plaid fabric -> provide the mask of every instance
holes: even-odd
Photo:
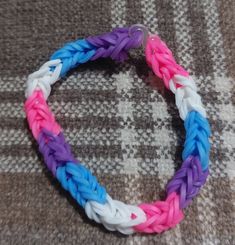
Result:
[[[80,1],[64,0],[58,1],[0,0],[0,197],[0,244],[195,244],[235,244],[234,224],[235,182],[234,148],[235,142],[235,32],[235,0],[163,0],[110,0],[92,0]],[[117,26],[128,26],[137,23],[142,23],[148,26],[151,32],[157,32],[167,43],[174,53],[178,61],[189,70],[196,81],[211,124],[213,134],[211,138],[212,145],[209,180],[191,206],[185,210],[185,220],[174,229],[159,235],[146,235],[136,234],[128,237],[115,233],[111,233],[86,218],[83,211],[52,177],[46,169],[27,125],[23,110],[25,81],[28,75],[49,59],[50,54],[66,42],[108,31]],[[132,52],[129,60],[124,64],[116,64],[109,60],[102,60],[83,65],[71,72],[69,76],[55,85],[49,103],[76,155],[85,165],[89,167],[114,198],[130,203],[146,202],[164,198],[165,185],[182,162],[181,155],[184,138],[183,123],[180,119],[175,104],[173,95],[163,87],[163,83],[154,77],[145,63],[142,50]]]

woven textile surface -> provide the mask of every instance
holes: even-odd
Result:
[[[235,0],[110,0],[85,0],[49,0],[0,0],[0,240],[0,244],[191,244],[235,244],[235,193],[235,25]],[[129,26],[136,23],[141,23],[147,26],[152,33],[158,33],[162,39],[166,41],[176,57],[177,61],[187,69],[195,79],[203,102],[206,108],[212,131],[210,165],[210,176],[199,195],[185,211],[185,219],[176,228],[159,235],[144,235],[138,234],[127,236],[107,231],[101,226],[89,221],[84,212],[60,186],[46,168],[28,128],[23,109],[25,83],[28,75],[49,59],[50,55],[66,42],[93,35],[101,34],[119,26]],[[165,186],[182,162],[181,154],[185,135],[182,121],[179,117],[173,95],[163,87],[163,82],[157,79],[146,65],[142,49],[132,51],[129,60],[122,64],[118,64],[108,59],[101,60],[82,65],[71,72],[54,86],[52,94],[49,98],[49,104],[63,128],[66,137],[78,159],[91,170],[114,198],[133,204],[161,199],[165,197]]]

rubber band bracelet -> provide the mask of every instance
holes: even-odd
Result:
[[[89,218],[103,224],[107,229],[112,231],[116,230],[128,235],[134,232],[159,233],[175,226],[184,218],[183,210],[198,193],[201,187],[205,182],[208,175],[208,168],[210,145],[209,141],[210,133],[210,128],[206,117],[206,113],[196,89],[195,83],[184,68],[177,64],[171,52],[163,41],[156,35],[146,35],[146,28],[136,25],[129,28],[118,28],[109,33],[78,40],[67,44],[52,55],[49,61],[44,64],[39,70],[29,75],[27,82],[25,109],[29,126],[43,156],[48,168],[61,184],[84,209]],[[147,62],[157,76],[163,79],[165,86],[173,92],[178,110],[186,131],[186,138],[182,155],[183,163],[181,167],[169,182],[166,189],[166,199],[162,201],[155,201],[151,203],[144,203],[137,206],[129,205],[117,200],[112,199],[103,186],[99,184],[97,180],[86,167],[76,160],[72,154],[69,146],[66,142],[61,128],[55,119],[46,101],[51,91],[51,86],[62,77],[71,69],[91,60],[108,57],[117,61],[125,61],[130,49],[139,47],[145,42],[145,54]]]

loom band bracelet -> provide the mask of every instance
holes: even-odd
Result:
[[[89,60],[108,57],[118,61],[123,61],[127,56],[128,49],[140,47],[144,39],[144,32],[137,28],[118,28],[109,33],[76,41],[66,45],[54,53],[50,61],[45,63],[39,70],[28,77],[26,92],[25,110],[30,128],[39,145],[39,149],[43,156],[46,164],[65,190],[69,191],[73,197],[84,209],[89,218],[103,224],[108,230],[117,230],[125,234],[130,234],[134,232],[159,233],[175,226],[183,219],[182,209],[186,207],[198,193],[201,187],[205,182],[209,172],[208,167],[210,144],[209,145],[210,128],[206,116],[205,110],[201,103],[201,99],[196,90],[196,86],[193,80],[185,70],[177,64],[171,52],[158,36],[154,35],[146,37],[145,53],[147,62],[157,76],[163,79],[165,86],[175,94],[176,103],[186,131],[186,138],[182,155],[183,163],[181,167],[167,185],[166,197],[165,201],[156,201],[152,203],[143,203],[138,206],[128,205],[120,201],[112,199],[103,186],[99,184],[97,180],[86,167],[81,164],[73,155],[68,144],[65,140],[62,130],[48,106],[46,100],[50,94],[51,86],[69,70]]]

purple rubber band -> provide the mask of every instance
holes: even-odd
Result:
[[[50,132],[44,129],[40,132],[40,134],[38,138],[39,150],[42,154],[44,158],[46,164],[49,169],[50,169],[54,176],[56,175],[56,171],[57,167],[62,166],[68,162],[72,162],[76,163],[78,162],[73,156],[71,152],[69,144],[66,142],[64,136],[62,132],[58,135],[57,136]]]
[[[176,192],[179,194],[180,198],[180,208],[184,208],[189,205],[193,197],[197,195],[202,185],[204,185],[206,181],[207,177],[209,173],[209,170],[203,171],[201,165],[199,158],[196,156],[189,156],[183,163],[181,167],[175,174],[171,181],[168,183],[167,188],[167,193],[169,196],[172,192]]]
[[[99,58],[104,57],[102,58],[110,57],[115,60],[119,61],[123,61],[127,58],[128,52],[129,49],[134,48],[140,47],[143,41],[143,35],[144,35],[142,31],[136,27],[137,28],[132,28],[130,33],[130,28],[117,28],[112,31],[112,32],[92,37],[89,37],[85,40],[87,41],[97,48],[96,54],[91,58],[91,60],[95,60]]]

